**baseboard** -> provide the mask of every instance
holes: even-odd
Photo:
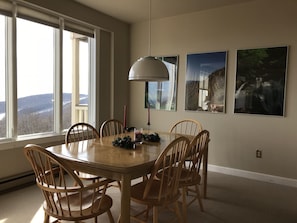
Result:
[[[297,187],[297,179],[288,178],[271,175],[260,173],[249,171],[242,170],[219,166],[209,164],[208,166],[208,170],[214,172],[222,173],[224,174],[236,176],[251,179],[266,182],[278,184],[286,186]]]
[[[23,173],[13,176],[2,179],[0,179],[0,194],[1,194],[12,191],[16,189],[22,188],[28,185],[34,184],[35,182],[35,176],[32,170],[28,172]]]

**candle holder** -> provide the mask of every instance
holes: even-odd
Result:
[[[148,116],[147,127],[148,125],[148,133],[150,130],[150,124],[151,126],[150,119],[150,104],[151,103],[147,102]]]

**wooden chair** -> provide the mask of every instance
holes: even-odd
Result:
[[[100,138],[99,134],[95,127],[94,127],[91,125],[90,124],[81,122],[82,123],[76,123],[71,126],[66,133],[65,138],[65,142],[66,146],[71,142],[75,142],[89,139],[93,139],[95,140]],[[92,180],[93,182],[100,178],[100,176],[98,176],[86,173],[76,171],[77,175],[83,180]]]
[[[69,165],[62,159],[56,156],[38,145],[30,144],[24,147],[24,152],[26,157],[29,161],[35,173],[37,186],[41,189],[45,200],[43,206],[45,213],[44,223],[48,223],[50,219],[50,216],[58,219],[56,222],[60,220],[73,221],[78,222],[85,219],[95,218],[93,220],[97,223],[97,216],[106,213],[108,214],[109,222],[114,223],[114,220],[110,210],[113,202],[111,197],[105,194],[109,180],[105,179],[85,186]]]
[[[124,130],[124,126],[122,122],[116,119],[110,119],[103,122],[100,128],[100,137],[115,135],[119,134],[124,133],[125,129]]]
[[[191,119],[185,119],[177,122],[172,126],[169,132],[179,134],[186,135],[195,136],[203,129],[201,123],[198,121]]]
[[[151,208],[153,209],[153,223],[158,223],[158,207],[168,207],[173,204],[174,208],[174,211],[176,214],[180,223],[184,222],[179,208],[178,201],[180,196],[179,185],[179,181],[181,170],[182,165],[185,160],[189,143],[189,139],[185,137],[181,136],[170,143],[163,151],[159,156],[155,162],[152,170],[150,175],[148,179],[132,186],[131,191],[131,200],[139,204],[145,205],[146,208],[133,216],[131,214],[131,219],[135,220],[139,222],[148,222],[148,213]]]
[[[202,159],[208,145],[209,139],[209,131],[203,129],[199,134],[194,137],[190,144],[189,149],[189,155],[184,163],[181,173],[179,184],[182,189],[182,194],[183,214],[186,223],[187,221],[187,207],[191,204],[196,200],[197,200],[200,207],[201,211],[204,211],[199,189],[199,187],[201,180],[200,170]],[[191,197],[190,201],[185,200],[187,197]]]

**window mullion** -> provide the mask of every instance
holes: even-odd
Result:
[[[90,39],[89,49],[90,59],[89,64],[90,62],[89,71],[89,93],[88,91],[89,99],[89,104],[88,113],[89,121],[95,126],[99,129],[99,122],[98,117],[96,117],[97,112],[95,111],[99,111],[96,108],[96,100],[97,94],[96,89],[97,76],[95,72],[96,72],[96,46],[96,34],[94,39]]]
[[[17,138],[17,127],[16,129],[17,123],[17,63],[16,48],[17,44],[16,37],[16,8],[15,6],[12,18],[6,18],[6,44],[7,42],[6,49],[6,80],[7,85],[6,90],[7,99],[6,100],[7,104],[6,108],[7,120],[6,118],[7,124],[7,138]]]
[[[61,17],[60,22],[60,26],[59,30],[55,30],[55,36],[54,41],[55,39],[54,50],[54,62],[55,69],[54,78],[54,109],[54,132],[56,133],[60,133],[62,129],[62,113],[63,91],[63,40],[63,33],[64,21]]]

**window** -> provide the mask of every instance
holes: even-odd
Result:
[[[35,137],[38,133],[38,138],[43,137],[40,135],[51,136],[62,134],[69,126],[75,122],[96,122],[88,115],[89,99],[89,89],[94,89],[94,87],[90,88],[90,76],[95,74],[90,61],[94,61],[90,52],[91,48],[94,44],[93,29],[73,22],[52,14],[48,15],[23,6],[19,6],[14,5],[14,7],[21,7],[16,10],[19,14],[15,17],[8,17],[11,13],[0,14],[0,140],[12,140],[16,139],[20,136],[24,137]]]

